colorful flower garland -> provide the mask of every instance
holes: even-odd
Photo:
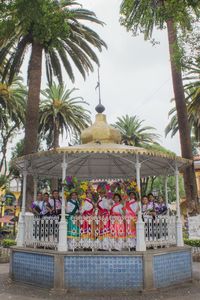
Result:
[[[134,192],[138,198],[139,193],[139,189],[134,179],[125,180],[125,181],[119,180],[121,181],[104,182],[98,183],[96,188],[95,189],[96,184],[91,183],[93,182],[85,181],[78,181],[77,177],[67,176],[63,184],[65,192],[65,197],[68,198],[72,192],[77,192],[80,199],[85,199],[86,197],[87,192],[90,192],[92,196],[92,200],[97,203],[100,194],[101,195],[106,195],[109,199],[112,198],[115,193],[117,193],[121,195],[123,199],[127,198],[130,192]]]

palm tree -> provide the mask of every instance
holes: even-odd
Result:
[[[64,131],[69,139],[80,134],[81,130],[87,127],[91,122],[89,111],[85,109],[82,105],[88,104],[80,97],[72,97],[72,95],[77,89],[68,89],[67,90],[65,86],[53,84],[43,91],[41,93],[44,97],[41,102],[40,109],[40,121],[39,130],[41,136],[47,135],[47,139],[49,142],[49,146],[54,148],[59,147],[59,136],[64,134]]]
[[[187,102],[188,120],[190,125],[191,131],[191,137],[194,138],[195,141],[199,143],[200,141],[200,112],[199,114],[200,106],[200,102],[198,108],[194,110],[193,103],[191,102],[192,103]],[[174,106],[169,112],[170,121],[169,122],[165,129],[165,133],[166,137],[170,132],[170,136],[173,137],[175,136],[179,129],[178,120],[177,116],[176,109]]]
[[[145,126],[143,127],[142,125],[144,121],[142,120],[140,121],[137,116],[132,116],[124,115],[126,116],[119,117],[118,116],[117,121],[113,126],[119,130],[122,136],[122,140],[121,142],[127,145],[129,145],[139,147],[144,147],[147,145],[156,143],[156,140],[158,140],[160,136],[156,134],[151,131],[156,129],[155,128],[150,126]]]
[[[187,110],[188,120],[190,125],[192,138],[198,143],[200,142],[200,72],[199,63],[197,62],[192,62],[188,67],[188,71],[185,77],[183,78],[186,82],[184,85],[185,94],[185,98]],[[165,130],[166,137],[170,132],[172,137],[178,132],[179,128],[177,115],[175,105],[169,112],[170,121]],[[172,99],[172,102],[174,102],[174,99]]]
[[[134,0],[122,0],[121,11],[122,16],[121,21],[124,26],[135,33],[139,32],[143,32],[146,40],[152,37],[153,28],[161,29],[161,30],[167,26],[168,37],[171,66],[172,77],[176,106],[179,129],[181,148],[182,156],[185,158],[192,159],[192,149],[189,123],[187,117],[187,109],[185,99],[182,79],[181,66],[180,53],[177,40],[177,27],[183,30],[191,28],[192,18],[193,14],[199,14],[200,8],[199,1],[192,1],[188,0],[182,1],[160,0],[151,0],[153,1],[146,0],[142,1]],[[197,189],[195,177],[194,166],[190,166],[185,169],[184,174],[184,181],[187,200],[191,210],[195,211],[199,210],[199,207],[197,195]]]
[[[0,39],[1,43],[0,58],[0,65],[6,60],[3,74],[3,78],[9,74],[9,82],[11,82],[15,74],[19,72],[28,48],[31,49],[31,53],[28,70],[28,84],[29,88],[26,115],[25,138],[25,155],[37,151],[37,145],[39,113],[39,105],[41,81],[42,62],[42,58],[45,57],[46,73],[49,82],[51,83],[54,75],[58,78],[60,85],[62,82],[62,65],[70,78],[74,83],[73,63],[84,78],[89,71],[93,71],[93,67],[92,62],[100,64],[93,48],[95,48],[101,51],[105,44],[98,34],[89,27],[85,25],[86,21],[102,25],[103,23],[97,19],[94,13],[85,9],[74,0],[65,0],[61,1],[49,0],[37,0],[33,1],[25,0],[9,0],[4,3],[4,8],[0,13]]]
[[[26,100],[27,94],[26,89],[23,85],[21,77],[14,77],[12,84],[9,84],[5,81],[4,83],[0,83],[0,173],[4,166],[4,174],[7,170],[7,162],[6,158],[8,144],[20,128],[24,125],[25,121],[25,116]]]
[[[18,76],[16,76],[13,80],[11,84],[10,84],[5,80],[4,82],[0,82],[0,108],[1,112],[0,117],[0,125],[4,120],[5,122],[5,116],[9,117],[18,124],[23,123],[24,125],[25,119],[25,111],[27,92],[25,87],[23,83],[22,77]]]

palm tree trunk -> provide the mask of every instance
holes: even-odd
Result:
[[[60,147],[59,144],[59,130],[58,125],[56,119],[54,125],[53,140],[53,145],[52,143],[53,148],[57,148]]]
[[[32,42],[32,51],[30,60],[29,64],[28,77],[28,87],[29,85],[26,113],[25,136],[25,141],[24,154],[30,154],[36,152],[38,149],[38,131],[39,113],[40,91],[41,85],[42,63],[42,46],[36,42]],[[33,199],[33,181],[32,176],[28,176],[27,181],[27,189],[26,208],[30,207],[31,202]]]
[[[182,157],[193,160],[191,139],[190,132],[190,128],[188,120],[187,111],[184,92],[182,77],[180,66],[178,66],[174,59],[175,55],[175,51],[177,50],[177,33],[175,25],[172,19],[168,19],[167,24],[168,36],[170,57],[171,63],[171,67],[173,86],[177,113],[179,130],[181,149]],[[194,165],[191,165],[184,170],[184,183],[185,189],[188,208],[190,212],[195,213],[199,210],[198,198],[197,193],[197,187],[194,168]]]

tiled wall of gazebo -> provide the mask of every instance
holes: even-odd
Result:
[[[175,247],[163,249],[151,250],[141,252],[106,252],[102,253],[88,252],[59,252],[51,250],[24,248],[11,248],[10,275],[13,280],[44,287],[50,288],[83,291],[117,291],[146,290],[156,288],[165,287],[192,279],[191,249],[188,247]]]

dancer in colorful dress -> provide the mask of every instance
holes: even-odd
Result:
[[[110,223],[109,219],[110,211],[110,205],[109,201],[106,196],[105,192],[101,191],[103,192],[100,192],[100,197],[97,203],[98,213],[99,218],[100,216],[99,229],[99,235],[102,239],[103,238],[109,237],[110,229]]]
[[[77,223],[74,219],[75,216],[79,214],[79,207],[78,196],[77,192],[72,192],[70,195],[70,197],[66,204],[67,222],[67,236],[68,238],[72,238],[79,237],[80,235],[80,228],[78,225],[78,221]]]
[[[83,220],[81,226],[81,238],[85,238],[92,239],[94,238],[94,223],[92,219],[92,217],[94,213],[94,205],[92,201],[92,194],[90,190],[89,189],[86,193],[86,197],[82,202],[80,209],[80,213],[83,218]]]
[[[113,197],[114,204],[112,207],[110,211],[110,237],[114,239],[114,241],[112,247],[113,248],[117,250],[121,250],[123,246],[123,241],[125,237],[125,231],[124,218],[123,220],[124,213],[121,195],[117,193],[115,193]]]
[[[134,248],[136,244],[136,227],[137,215],[139,211],[139,203],[137,202],[136,195],[134,192],[129,192],[129,197],[125,204],[123,209],[124,209],[126,217],[126,235],[128,243],[130,248]]]

